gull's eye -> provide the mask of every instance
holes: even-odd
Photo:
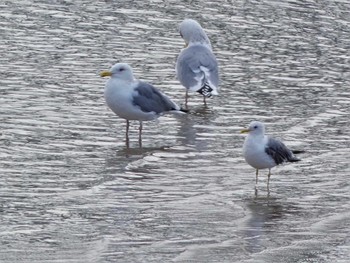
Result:
[[[256,129],[258,128],[258,127],[257,125],[252,128]]]
[[[118,69],[120,70],[119,71],[121,72],[125,70],[126,69],[122,67]]]

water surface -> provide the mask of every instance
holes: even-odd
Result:
[[[350,76],[350,4],[345,1],[165,1],[37,1],[0,1],[0,49],[1,93],[0,132],[0,262],[319,262],[347,262],[350,254],[350,191],[349,178]],[[184,103],[184,90],[174,76],[176,57],[184,44],[177,31],[177,25],[185,16],[197,19],[206,28],[219,61],[221,76],[221,95],[210,100],[205,108],[199,95],[191,94],[189,105],[192,113],[182,116],[163,115],[158,122],[148,122],[144,124],[143,146],[139,149],[137,133],[138,123],[133,123],[130,132],[130,148],[125,147],[125,121],[116,117],[104,104],[103,91],[105,80],[100,78],[98,73],[121,61],[131,64],[138,78],[152,83],[180,104]],[[266,171],[261,173],[258,194],[254,195],[255,171],[243,161],[241,146],[245,137],[238,132],[252,120],[260,120],[266,123],[268,133],[281,138],[293,149],[304,149],[303,162],[273,168],[269,197],[266,190]]]

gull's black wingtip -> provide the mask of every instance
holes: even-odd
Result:
[[[196,91],[204,96],[209,98],[212,97],[212,93],[211,93],[213,90],[207,82],[198,90]]]
[[[293,157],[288,160],[290,162],[298,162],[302,160],[298,158],[293,156]]]
[[[295,156],[291,156],[293,157],[289,159],[289,162],[298,162],[302,160],[300,159]],[[290,151],[294,154],[292,155],[297,154],[305,153],[305,151],[303,150],[292,150]]]
[[[181,107],[180,110],[181,112],[188,113],[189,111],[189,110]]]
[[[305,153],[305,151],[303,150],[292,150],[293,155],[294,154],[298,154]]]

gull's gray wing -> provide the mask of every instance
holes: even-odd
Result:
[[[168,111],[176,110],[180,110],[179,106],[170,100],[167,96],[163,94],[153,86],[145,82],[140,81],[137,85],[134,90],[133,99],[133,104],[139,107],[142,111],[147,112],[154,112],[158,114]]]
[[[183,86],[193,91],[196,91],[202,87],[207,82],[215,86],[215,89],[217,89],[219,84],[218,65],[217,61],[214,55],[211,50],[206,47],[202,45],[193,45],[183,50],[178,57],[176,66],[177,76]]]
[[[268,137],[268,141],[266,146],[265,151],[275,162],[277,165],[280,164],[284,162],[293,162],[300,161],[300,159],[296,158],[291,151],[287,147],[284,143],[278,140],[271,137]]]

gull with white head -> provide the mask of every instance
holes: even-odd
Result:
[[[244,157],[247,163],[256,169],[256,185],[258,181],[258,173],[259,169],[269,169],[267,185],[269,191],[269,182],[271,174],[271,168],[276,166],[285,162],[297,162],[301,160],[294,156],[294,153],[299,153],[302,151],[293,151],[287,148],[287,146],[282,142],[276,139],[269,136],[265,135],[265,128],[264,124],[258,121],[254,121],[250,123],[248,128],[241,131],[241,133],[248,133],[243,146],[243,151]]]
[[[198,22],[192,19],[185,19],[179,26],[181,37],[185,40],[186,45],[179,55],[176,64],[176,69],[177,77],[186,90],[185,104],[187,108],[188,95],[188,91],[197,92],[203,95],[204,103],[206,103],[205,98],[214,95],[218,95],[219,87],[219,81],[218,64],[215,56],[212,51],[210,40],[201,26]]]
[[[108,71],[101,72],[100,76],[103,77],[109,76],[110,78],[106,83],[104,94],[105,99],[108,106],[115,114],[122,118],[126,119],[126,140],[127,146],[129,139],[128,135],[129,127],[129,120],[138,120],[140,124],[139,129],[139,143],[141,147],[142,122],[157,119],[162,114],[168,112],[186,112],[180,108],[180,107],[152,85],[134,78],[132,69],[127,63],[117,63]]]

